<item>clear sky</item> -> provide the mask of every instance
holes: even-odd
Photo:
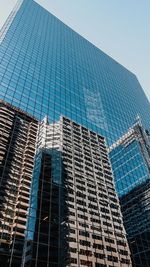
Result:
[[[147,96],[150,101],[150,0],[35,0],[40,4],[51,12],[72,28],[97,46],[127,68],[136,74]],[[17,0],[0,0],[0,27],[1,27],[15,4]]]

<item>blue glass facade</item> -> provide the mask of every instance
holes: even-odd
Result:
[[[1,39],[1,74],[0,78],[1,82],[0,93],[1,98],[42,120],[46,113],[49,117],[50,121],[57,121],[61,113],[66,116],[97,132],[106,136],[109,144],[118,139],[127,129],[131,125],[138,113],[142,117],[145,127],[150,129],[150,123],[148,118],[150,117],[150,105],[141,87],[134,74],[133,74],[82,37],[60,21],[32,0],[27,0],[19,2],[21,6],[13,11],[3,28]]]
[[[118,196],[121,197],[126,194],[128,193],[134,188],[145,181],[150,178],[149,173],[149,169],[142,154],[140,145],[139,141],[135,139],[131,144],[127,146],[127,147],[122,144],[119,145],[116,149],[112,150],[110,154],[112,166],[113,166],[116,189],[118,193]]]
[[[144,130],[141,124],[137,123],[122,137],[114,144],[110,147],[110,156],[112,164],[116,187],[120,200],[125,228],[127,232],[127,235],[131,251],[133,263],[133,266],[138,267],[144,266],[149,267],[150,265],[150,136],[148,132]]]
[[[61,115],[62,115],[96,133],[105,136],[109,145],[111,145],[123,135],[133,123],[138,113],[142,119],[144,127],[150,130],[150,105],[135,75],[129,71],[117,62],[67,26],[39,5],[34,0],[20,0],[3,27],[0,39],[1,43],[0,56],[1,63],[0,68],[0,98],[13,105],[34,116],[37,120],[41,120],[47,115],[50,123],[58,122]],[[143,184],[147,191],[149,178],[148,169],[145,160],[141,152],[139,143],[136,139],[125,147],[120,145],[110,153],[118,192],[121,197],[131,196],[134,189]],[[117,217],[119,213],[113,210],[114,214],[116,227],[114,231],[118,241],[114,241],[114,237],[110,238],[114,233],[110,229],[110,218],[107,214],[103,214],[107,228],[105,230],[108,253],[116,254],[116,249],[111,245],[115,243],[123,260],[109,254],[110,264],[101,253],[96,254],[97,261],[95,265],[97,267],[101,266],[106,267],[117,264],[131,266],[129,259],[129,252],[124,250],[126,246],[125,234],[120,221]],[[48,180],[48,185],[43,189],[39,185],[39,192],[33,196],[40,199],[39,204],[43,201],[43,206],[47,207],[43,200],[44,198],[49,199],[49,194],[45,197],[46,189],[50,190],[47,170],[42,175],[42,171],[38,168],[41,183]],[[41,234],[45,235],[45,223],[47,228],[49,228],[47,215],[39,215],[38,212],[43,212],[44,208],[37,208],[36,227],[41,227],[42,220],[42,229]],[[53,204],[57,204],[56,210],[60,210],[60,203],[56,199],[59,191],[58,184],[54,185],[54,200]],[[41,167],[45,160],[48,166],[52,163],[52,159],[44,155],[41,161]],[[114,199],[115,193],[114,188],[110,193],[112,201],[117,201]],[[110,208],[118,210],[118,206],[114,202]],[[86,216],[82,215],[85,221],[82,225],[86,231]],[[88,261],[82,259],[85,266],[91,266]],[[78,182],[85,184],[82,180],[83,176],[79,176]],[[89,256],[88,251],[82,251],[83,255]],[[70,176],[76,182],[76,177],[71,173]],[[95,195],[97,189],[93,189],[93,193],[88,193]],[[24,254],[29,256],[28,251],[24,250]],[[79,191],[84,191],[80,184]],[[37,243],[39,236],[34,236]],[[101,187],[106,183],[101,179],[102,182]],[[80,207],[80,211],[84,211],[84,207]],[[38,255],[42,255],[43,247]],[[82,162],[81,154],[78,161]],[[89,185],[92,189],[92,179]],[[104,207],[104,213],[109,212]],[[52,229],[53,235],[55,240],[55,233]],[[38,265],[45,267],[46,259],[43,265]],[[105,248],[99,247],[99,251]],[[75,260],[72,264],[78,264]],[[90,156],[92,152],[87,152]],[[58,263],[53,265],[58,267]],[[84,204],[84,198],[81,203]],[[91,218],[100,222],[100,220]],[[85,144],[87,149],[88,143]],[[67,145],[69,149],[69,141]],[[100,174],[104,176],[104,172]],[[40,191],[42,193],[39,198]],[[107,206],[107,202],[103,203]],[[76,221],[73,219],[71,223]],[[92,224],[97,223],[93,221]],[[50,243],[48,240],[48,247]]]

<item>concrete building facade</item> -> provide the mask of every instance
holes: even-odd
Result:
[[[58,122],[54,124],[49,124],[46,117],[40,124],[38,134],[35,170],[33,176],[33,187],[31,199],[31,213],[28,228],[28,235],[25,251],[25,266],[55,266],[79,266],[108,267],[112,266],[119,267],[132,266],[130,258],[130,254],[128,246],[118,199],[115,191],[112,173],[105,142],[103,137],[67,118],[62,116]],[[49,164],[48,178],[46,169]]]
[[[38,124],[37,120],[26,113],[1,100],[0,103],[0,266],[21,266],[22,254],[25,238],[26,223],[27,223],[31,184],[32,180],[32,173],[34,161],[36,138]]]

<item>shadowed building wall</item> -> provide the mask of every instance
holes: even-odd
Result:
[[[29,198],[34,158],[36,138],[37,129],[38,123],[34,118],[22,111],[1,100],[0,101],[0,264],[3,266],[13,266],[15,267],[20,266],[22,258],[22,254],[24,242],[29,203]]]

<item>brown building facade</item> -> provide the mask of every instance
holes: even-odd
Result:
[[[22,253],[24,242],[27,218],[28,213],[30,189],[32,176],[32,172],[34,160],[37,126],[37,121],[32,117],[20,110],[1,100],[0,103],[0,265],[4,266],[15,266],[13,267],[21,266]]]

